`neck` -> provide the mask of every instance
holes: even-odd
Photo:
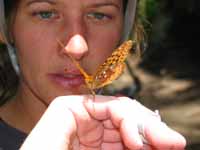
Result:
[[[20,86],[15,98],[14,98],[1,108],[0,113],[1,118],[6,122],[12,126],[26,133],[29,133],[33,128],[39,120],[43,114],[47,107],[45,103],[44,103],[35,96],[34,95],[31,91],[26,88],[26,91],[24,88],[26,87]]]

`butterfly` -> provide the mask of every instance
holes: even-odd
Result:
[[[69,54],[67,54],[71,60],[76,66],[84,77],[85,83],[87,87],[91,92],[94,97],[95,95],[95,90],[103,87],[111,83],[121,75],[125,67],[125,61],[133,45],[133,41],[132,40],[128,40],[128,41],[123,42],[119,47],[112,52],[111,56],[108,57],[103,64],[98,67],[96,72],[92,75],[90,75],[84,70],[76,59],[75,59]],[[58,41],[60,45],[64,48],[65,46],[59,41]]]

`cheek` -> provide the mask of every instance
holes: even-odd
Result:
[[[55,45],[54,42],[51,42],[51,39],[45,37],[52,37],[40,32],[35,32],[35,30],[28,30],[24,31],[24,30],[20,32],[20,30],[16,32],[17,37],[15,40],[15,45],[17,49],[17,53],[20,66],[21,70],[24,74],[32,74],[37,75],[37,72],[41,72],[46,69],[49,60],[51,60],[52,53],[54,49]]]
[[[40,59],[41,55],[42,57],[42,51],[43,53],[42,48],[44,51],[44,47],[42,46],[41,46],[40,42],[41,42],[36,34],[33,36],[31,35],[34,35],[30,33],[30,34],[26,32],[26,34],[18,34],[18,38],[15,42],[15,45],[18,51],[19,62],[20,61],[25,61],[30,62],[36,59]]]
[[[113,27],[113,26],[109,28],[96,29],[95,32],[90,32],[90,35],[91,39],[87,41],[91,42],[88,44],[92,46],[91,47],[90,50],[93,51],[93,55],[99,56],[98,58],[102,61],[101,59],[103,58],[103,60],[109,56],[110,56],[113,51],[118,45],[120,41],[122,33],[122,26],[123,25],[119,24],[117,25]]]
[[[89,37],[92,37],[93,39],[93,41],[98,42],[101,44],[101,42],[108,43],[112,46],[112,43],[115,43],[119,41],[121,37],[122,33],[123,24],[122,23],[122,19],[118,19],[118,21],[115,21],[117,22],[110,24],[112,25],[107,25],[103,26],[103,25],[99,27],[99,26],[92,27],[90,26],[88,27],[88,31]]]
[[[118,19],[120,20],[115,23],[112,24],[112,25],[104,27],[102,25],[101,28],[90,28],[94,30],[92,32],[90,29],[89,36],[89,45],[92,47],[88,48],[92,51],[92,54],[94,57],[95,58],[98,56],[100,62],[102,62],[102,60],[104,60],[109,56],[110,56],[114,49],[116,48],[120,41],[122,34],[122,26],[123,28],[122,20]]]
[[[22,64],[25,60],[26,62],[24,63],[29,63],[33,62],[36,63],[38,62],[34,60],[36,60],[40,61],[45,58],[44,56],[45,52],[48,56],[48,52],[47,51],[51,50],[50,47],[54,47],[50,44],[53,43],[50,35],[48,35],[53,33],[46,32],[45,28],[42,27],[37,25],[37,26],[29,20],[27,21],[26,17],[23,17],[23,15],[18,15],[16,18],[15,23],[13,27],[13,35],[14,43],[18,51],[19,62],[20,61],[22,61]]]

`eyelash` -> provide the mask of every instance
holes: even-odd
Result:
[[[112,19],[112,16],[110,15],[104,14],[106,13],[96,12],[91,12],[93,13],[89,13],[86,15],[90,18],[93,18],[98,21],[99,21],[107,19]]]
[[[58,17],[57,13],[55,11],[47,10],[41,10],[43,11],[39,11],[33,12],[33,16],[37,16],[41,19],[43,20],[47,20]],[[43,16],[43,15],[47,15],[48,16]]]

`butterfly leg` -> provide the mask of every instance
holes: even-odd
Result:
[[[94,90],[90,89],[91,93],[93,97],[93,101],[95,101],[95,97],[96,93],[95,94]]]

